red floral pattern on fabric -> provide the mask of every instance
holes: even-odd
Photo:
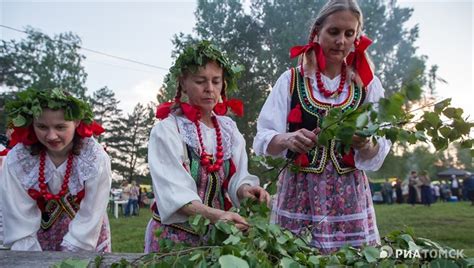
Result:
[[[335,251],[345,244],[349,244],[356,247],[364,244],[373,245],[378,244],[380,239],[378,233],[368,180],[364,172],[359,170],[342,175],[337,173],[330,161],[322,174],[306,173],[292,173],[287,170],[283,173],[278,184],[278,197],[272,210],[272,221],[293,232],[299,234],[304,233],[307,226],[311,226],[312,240],[311,245],[320,249],[322,253],[330,253]]]
[[[59,219],[50,228],[46,230],[40,229],[37,233],[37,237],[43,251],[60,251],[62,242],[64,237],[68,232],[71,219],[66,213],[62,213]],[[105,247],[99,248],[106,240],[110,241],[110,232],[108,221],[107,219],[104,219],[100,232],[97,244],[96,251],[99,252],[111,252],[111,246],[109,241]]]

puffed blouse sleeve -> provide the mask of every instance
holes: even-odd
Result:
[[[7,154],[0,179],[0,195],[2,207],[4,226],[4,245],[11,248],[11,250],[34,251],[42,251],[41,247],[37,239],[36,232],[39,230],[41,221],[41,212],[37,206],[36,201],[31,198],[24,189],[18,176],[14,171],[13,165],[15,165],[15,155],[18,148],[14,148]]]
[[[289,93],[290,87],[291,73],[290,69],[281,75],[273,87],[260,112],[257,122],[257,133],[254,139],[253,148],[257,155],[270,155],[266,150],[269,144],[275,135],[287,132],[287,116],[290,110],[291,98]],[[285,157],[287,150],[283,150],[280,154],[270,156],[277,157]]]
[[[259,186],[259,180],[257,176],[249,174],[248,169],[248,158],[246,150],[246,144],[245,140],[243,136],[238,129],[234,121],[229,118],[225,118],[231,121],[233,131],[232,132],[232,160],[236,168],[236,172],[230,179],[228,192],[233,204],[238,207],[240,204],[237,194],[238,189],[244,184],[248,184],[252,186]]]
[[[161,121],[154,126],[151,132],[148,147],[148,161],[154,189],[157,207],[163,224],[168,224],[188,221],[188,216],[178,212],[178,210],[191,201],[202,201],[197,193],[197,187],[195,181],[183,166],[183,162],[186,161],[183,150],[184,146],[177,127],[174,116],[170,116]]]
[[[85,195],[80,204],[80,208],[69,225],[69,230],[63,239],[62,245],[68,249],[77,248],[90,251],[95,251],[103,223],[106,216],[106,211],[109,200],[112,179],[110,158],[99,144],[95,143],[96,149],[96,162],[87,164],[93,165],[96,176],[92,176],[84,182]]]
[[[359,151],[355,149],[355,155],[354,157],[356,168],[362,170],[375,171],[379,169],[382,165],[384,161],[390,150],[392,144],[390,140],[382,137],[378,137],[377,142],[379,145],[379,149],[377,153],[373,158],[367,159],[362,159]],[[375,75],[373,79],[367,88],[367,96],[365,102],[376,103],[382,98],[384,97],[384,90],[380,81]],[[379,105],[375,104],[374,106],[376,110]]]

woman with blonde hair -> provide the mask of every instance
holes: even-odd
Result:
[[[313,235],[311,245],[326,253],[332,252],[345,245],[360,246],[364,244],[374,245],[380,242],[368,180],[364,171],[379,169],[390,149],[391,143],[383,138],[378,138],[375,144],[362,137],[354,136],[352,147],[348,154],[343,151],[344,146],[335,139],[331,139],[329,147],[318,145],[317,138],[321,124],[329,110],[335,107],[341,108],[344,112],[352,110],[367,102],[377,102],[384,94],[384,90],[379,79],[373,75],[373,69],[365,51],[372,41],[362,34],[363,24],[362,12],[356,2],[351,0],[333,0],[327,2],[318,15],[310,32],[308,45],[293,47],[290,52],[291,57],[300,56],[299,66],[291,69],[282,74],[275,84],[260,113],[257,124],[257,134],[254,141],[253,148],[258,155],[292,158],[297,169],[290,167],[282,172],[279,179],[277,196],[272,209],[272,222],[277,223],[297,234],[302,234],[308,227]]]

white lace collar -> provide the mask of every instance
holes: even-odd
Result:
[[[230,118],[226,116],[216,116],[221,129],[222,137],[222,143],[224,151],[224,160],[230,159],[232,156],[233,132],[237,129],[235,122]],[[193,122],[184,117],[180,116],[175,116],[178,126],[180,135],[185,143],[191,147],[197,153],[200,147],[198,139],[196,127]],[[207,129],[208,127],[204,124],[200,122],[201,129]]]
[[[101,145],[96,142],[93,138],[84,138],[80,154],[74,157],[72,171],[69,183],[69,190],[72,195],[76,194],[84,188],[84,182],[92,177],[97,176],[99,167],[97,163],[99,163],[98,159],[99,155],[103,149]],[[38,178],[39,166],[39,155],[32,156],[29,149],[24,146],[23,144],[19,143],[8,153],[7,161],[8,165],[20,181],[25,190],[32,188],[39,190]],[[62,170],[61,173],[65,173],[65,169],[61,169],[62,165],[57,169],[51,161],[46,161],[45,166],[45,182],[47,183],[53,176],[54,170]]]

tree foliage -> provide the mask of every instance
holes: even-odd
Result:
[[[118,108],[119,101],[115,98],[115,93],[107,87],[104,87],[100,89],[95,91],[94,90],[91,100],[93,106],[94,116],[94,120],[102,126],[106,131],[103,135],[98,137],[98,141],[106,143],[108,147],[107,142],[110,137],[115,136],[115,132],[117,128],[120,124],[120,118],[123,117],[122,110]]]
[[[114,131],[114,135],[107,140],[112,148],[109,153],[112,161],[112,169],[125,179],[128,180],[137,180],[139,181],[149,177],[149,173],[147,165],[147,149],[149,135],[154,122],[154,113],[153,109],[155,105],[151,104],[147,106],[138,103],[131,114],[126,117],[121,119],[119,124]]]
[[[81,62],[86,58],[77,51],[80,49],[81,42],[80,38],[75,34],[68,32],[51,37],[31,28],[26,28],[27,37],[19,41],[13,40],[8,41],[4,40],[0,40],[0,84],[17,89],[25,89],[31,87],[42,89],[61,88],[74,94],[79,97],[84,97],[86,92],[85,81],[87,76]]]

